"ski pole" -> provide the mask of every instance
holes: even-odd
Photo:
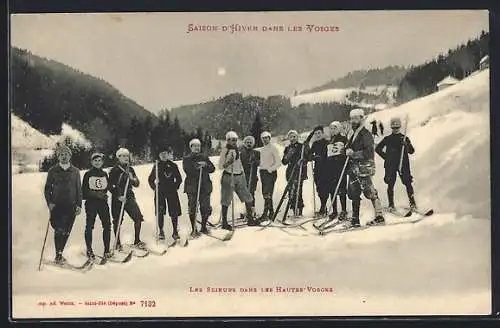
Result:
[[[299,168],[298,182],[297,183],[298,185],[295,191],[295,198],[296,196],[295,203],[294,214],[296,214],[298,209],[299,195],[300,191],[301,192],[302,183],[302,178],[303,162],[305,146],[305,141],[303,145],[302,144],[301,154],[299,162],[300,167]]]
[[[400,159],[398,169],[399,169],[399,173],[402,174],[402,167],[404,154],[405,142],[407,130],[408,122],[409,119],[407,114],[406,116],[404,130],[402,142],[403,140],[403,143],[401,149]]]
[[[231,204],[232,218],[231,220],[232,224],[232,228],[234,232],[235,226],[235,217],[234,198],[235,187],[234,180],[234,164],[231,164],[231,180],[230,182],[232,190],[232,197]]]
[[[202,175],[203,169],[201,166],[199,169],[199,176],[197,189],[197,193],[195,205],[195,218],[196,218],[198,211],[198,207],[200,195],[201,187]],[[196,219],[195,222],[194,224],[196,224]]]
[[[339,188],[343,178],[349,160],[349,156],[346,156],[346,159],[344,164],[335,189],[332,200],[331,201],[332,211],[334,210],[333,207],[335,203],[335,200],[337,196]]]
[[[155,199],[156,219],[157,219],[155,232],[156,236],[156,241],[158,245],[159,239],[159,218],[160,214],[159,207],[159,183],[158,164],[158,160],[156,160],[155,163]]]
[[[123,197],[125,198],[122,202],[120,212],[118,225],[117,230],[115,235],[115,239],[112,252],[116,249],[117,243],[119,239],[120,234],[120,230],[124,214],[124,210],[126,201],[127,190],[129,185],[130,178],[131,177],[127,176]],[[128,174],[128,170],[126,173]]]
[[[314,173],[315,169],[315,165],[313,161],[312,163],[313,185],[313,191],[312,189],[313,199],[313,203],[314,213],[316,213],[316,207],[317,209],[316,202],[316,190]]]
[[[45,235],[42,247],[39,263],[38,270],[41,271],[42,262],[43,258],[44,252],[45,247],[48,235],[49,228],[50,222],[50,216],[48,221],[47,219],[47,223]]]

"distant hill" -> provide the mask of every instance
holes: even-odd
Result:
[[[362,89],[368,86],[394,86],[398,85],[400,81],[406,73],[408,69],[400,66],[391,66],[380,69],[380,68],[365,70],[358,70],[351,72],[340,78],[332,80],[322,85],[302,91],[300,94],[312,93],[330,89],[340,89],[357,88]]]
[[[81,72],[64,64],[37,56],[25,50],[11,46],[11,78],[12,112],[35,129],[46,135],[60,135],[63,123],[67,123],[84,134],[96,147],[102,146],[106,143],[126,135],[127,128],[134,117],[141,121],[149,118],[153,123],[157,121],[157,117],[130,99],[104,80]]]

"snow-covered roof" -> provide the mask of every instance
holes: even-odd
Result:
[[[450,85],[455,84],[459,82],[460,81],[451,76],[448,76],[444,78],[444,79],[437,83],[437,85],[438,87],[442,85]]]
[[[489,55],[484,56],[480,61],[480,65],[481,64],[489,60]]]

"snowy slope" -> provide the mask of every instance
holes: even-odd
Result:
[[[317,92],[310,93],[298,95],[291,98],[291,105],[294,107],[304,103],[315,103],[338,102],[345,102],[346,98],[356,88],[349,88],[345,89],[330,89]]]
[[[404,105],[391,111],[410,112],[411,121],[409,134],[418,152],[412,160],[418,201],[423,205],[430,204],[441,211],[429,219],[413,225],[398,225],[320,237],[302,231],[249,228],[237,230],[231,242],[223,243],[205,237],[191,242],[187,248],[174,248],[164,257],[135,258],[128,264],[95,268],[85,275],[48,268],[41,272],[36,271],[47,220],[47,211],[43,196],[44,172],[13,176],[13,316],[47,317],[54,316],[153,316],[305,315],[460,314],[485,314],[490,312],[490,212],[478,210],[490,205],[489,194],[471,179],[486,179],[489,175],[489,167],[482,168],[487,177],[463,176],[473,172],[466,167],[480,168],[488,161],[488,130],[488,75],[481,74],[439,93]],[[136,167],[142,185],[136,189],[136,196],[146,218],[142,234],[145,241],[154,243],[154,214],[153,193],[146,181],[152,164]],[[156,308],[79,305],[71,306],[40,307],[35,304],[41,300],[96,301],[128,301],[155,300]],[[84,220],[83,214],[77,218],[65,255],[74,262],[82,261]],[[297,287],[333,288],[334,292],[262,293],[259,288]],[[221,172],[217,171],[212,177],[214,184],[212,203],[215,211],[211,221],[218,221],[219,213]],[[310,179],[304,184],[305,215],[313,215],[312,183]],[[198,293],[189,291],[196,287],[204,289],[211,287],[237,288],[237,293]],[[189,234],[186,195],[180,194],[184,212],[181,218],[181,235]],[[378,161],[375,183],[385,204],[382,164]],[[132,222],[125,217],[122,240],[131,241],[133,232]],[[284,187],[284,167],[279,170],[278,186],[274,196],[276,204]],[[103,252],[98,221],[94,231],[95,251]],[[367,202],[363,201],[361,223],[372,218],[373,213]],[[52,232],[45,251],[48,258],[53,256]],[[262,211],[260,184],[257,190],[257,211]],[[257,293],[239,293],[240,288],[258,288]],[[386,120],[393,112],[377,112],[378,118]],[[405,196],[398,189],[400,196],[396,202],[405,206]],[[466,191],[463,184],[472,184],[473,190]],[[166,224],[166,233],[170,235],[170,225]],[[236,214],[243,208],[238,204]]]

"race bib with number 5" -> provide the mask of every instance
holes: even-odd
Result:
[[[90,177],[89,180],[89,188],[92,190],[104,190],[106,189],[108,184],[107,181],[106,177]]]

